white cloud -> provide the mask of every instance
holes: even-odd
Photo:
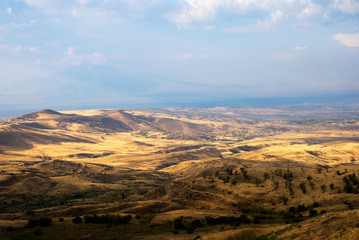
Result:
[[[359,47],[359,34],[338,34],[333,36],[333,39],[340,42],[342,44],[348,47]]]
[[[217,26],[215,25],[209,25],[204,27],[206,31],[207,30],[212,30],[217,28]]]
[[[205,1],[197,0],[186,0],[182,9],[178,12],[169,17],[177,26],[181,28],[188,27],[192,21],[198,21],[202,22],[214,19],[216,15],[219,8],[224,2],[224,0],[209,0]]]
[[[27,50],[30,52],[38,53],[40,49],[39,47],[27,47]]]
[[[66,55],[63,59],[62,57],[62,62],[68,63],[73,66],[77,66],[82,64],[83,63],[88,63],[98,65],[96,64],[101,64],[107,61],[105,56],[102,53],[98,52],[93,52],[92,54],[82,55],[77,55],[74,51],[78,48],[76,47],[68,47],[66,53]]]
[[[205,59],[210,57],[209,55],[205,53],[201,54],[195,54],[191,53],[187,52],[189,53],[185,53],[173,55],[166,55],[162,57],[163,59],[168,60],[183,60],[200,59]]]
[[[305,8],[299,13],[299,17],[302,18],[307,18],[315,15],[321,12],[321,6],[313,3],[311,0],[308,0]]]
[[[7,8],[6,11],[10,14],[12,14],[12,8]]]
[[[12,53],[12,54],[16,54],[21,53],[24,48],[23,46],[19,45],[0,45],[0,50],[1,50]]]
[[[271,15],[271,19],[274,23],[279,22],[281,22],[283,19],[283,14],[284,12],[280,10],[276,10],[272,12]]]
[[[47,11],[51,11],[55,9],[60,7],[59,3],[62,1],[54,0],[50,1],[46,0],[25,0],[26,3],[30,6],[34,7]]]
[[[184,60],[187,60],[192,58],[194,56],[190,53],[185,53],[181,55],[180,54],[180,58]]]
[[[257,21],[255,24],[242,26],[238,27],[228,28],[221,29],[222,32],[227,33],[238,33],[255,32],[266,31],[268,30],[276,24],[270,20],[257,20]]]
[[[341,12],[351,14],[353,15],[359,13],[359,5],[358,1],[354,0],[334,0],[334,4],[333,5],[334,7],[339,9]]]
[[[294,50],[298,51],[302,50],[306,50],[308,48],[305,46],[298,46],[294,47]]]
[[[183,7],[178,11],[172,13],[166,16],[180,28],[185,28],[190,27],[192,23],[199,22],[209,22],[214,20],[220,12],[225,12],[242,16],[243,17],[247,16],[258,21],[267,22],[271,21],[275,25],[276,23],[285,22],[282,20],[289,18],[297,18],[304,19],[318,15],[322,10],[321,6],[312,2],[311,0],[297,0],[299,1],[289,0],[284,1],[282,0],[209,0],[205,1],[199,0],[181,0],[181,1]]]
[[[75,17],[107,17],[115,13],[130,14],[136,12],[140,12],[145,10],[161,0],[50,0],[24,0],[28,5],[39,9],[47,13],[64,13],[69,14]]]
[[[78,4],[79,3],[83,5],[85,5],[89,4],[90,1],[88,0],[78,0]]]
[[[1,45],[0,46],[0,50],[4,51],[8,53],[14,54],[18,54],[27,52],[32,53],[38,53],[40,49],[39,47],[27,47],[20,45],[9,45],[3,44]]]

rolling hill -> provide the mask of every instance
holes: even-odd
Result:
[[[35,235],[35,229],[41,229],[40,239],[114,239],[280,239],[356,239],[359,235],[358,167],[359,139],[359,121],[355,112],[351,111],[328,118],[327,112],[319,116],[317,110],[299,110],[297,119],[291,109],[247,109],[215,108],[211,109],[100,109],[59,112],[47,109],[23,115],[0,123],[0,225],[1,239],[28,238]],[[120,216],[132,215],[132,220],[127,224],[103,225],[86,222],[92,214]],[[24,227],[28,221],[51,218],[53,223],[48,227]],[[77,216],[86,221],[78,225],[71,221]]]

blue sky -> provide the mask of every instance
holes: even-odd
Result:
[[[141,0],[0,0],[0,113],[13,109],[60,108],[74,108],[84,106],[113,106],[127,104],[154,103],[172,101],[212,100],[245,97],[293,97],[356,94],[359,89],[359,1],[353,0]]]

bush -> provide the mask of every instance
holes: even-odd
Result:
[[[197,219],[196,219],[192,221],[190,225],[195,229],[198,228],[203,227],[203,225],[201,221]]]
[[[287,205],[288,199],[286,196],[281,196],[280,199],[283,203],[285,205]]]
[[[41,227],[45,227],[50,226],[52,222],[51,218],[40,218],[39,221],[39,226]]]
[[[187,226],[186,231],[188,234],[189,232],[189,234],[194,232],[194,228],[190,225],[188,226]]]
[[[33,210],[28,210],[27,212],[26,210],[26,215],[29,216],[34,216],[35,215]]]
[[[82,218],[80,217],[76,217],[72,219],[72,222],[76,224],[78,224],[82,222]]]
[[[93,214],[95,215],[89,216],[85,216],[84,219],[85,223],[104,224],[110,225],[129,224],[129,223],[133,216],[129,215],[124,216],[111,214],[99,215]]]
[[[40,236],[42,233],[42,232],[41,228],[36,228],[34,232],[35,237],[36,236]]]
[[[184,225],[182,219],[180,218],[178,218],[174,220],[174,229],[178,230],[180,229],[184,229]]]
[[[307,209],[303,203],[302,205],[298,205],[297,208],[297,212],[303,212],[307,210]]]
[[[321,205],[317,202],[314,202],[312,206],[312,208],[315,208],[320,206]]]
[[[310,216],[309,214],[309,217],[314,217],[318,215],[318,212],[316,210],[312,209],[309,211]]]
[[[246,223],[246,224],[250,223],[250,221],[246,215],[241,215],[240,217],[228,216],[224,216],[216,218],[206,216],[205,219],[208,225],[213,226],[213,225],[226,224],[233,224],[237,226],[241,223]]]
[[[13,232],[14,230],[15,229],[11,226],[8,226],[6,229],[7,232]]]
[[[25,228],[31,228],[39,226],[41,227],[45,227],[50,226],[52,222],[51,218],[42,218],[38,219],[30,219],[26,225],[25,224]]]
[[[38,226],[38,220],[32,219],[31,218],[25,226],[25,228],[35,228],[33,227]]]
[[[301,184],[299,185],[303,193],[306,194],[306,186],[305,182],[301,182],[303,183],[299,183]]]

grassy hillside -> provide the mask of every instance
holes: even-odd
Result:
[[[0,127],[0,239],[359,239],[359,195],[359,168],[357,164],[359,147],[359,122],[354,111],[343,113],[280,109],[242,109],[217,108],[209,109],[113,110],[94,110],[59,112],[44,110],[1,122]]]

